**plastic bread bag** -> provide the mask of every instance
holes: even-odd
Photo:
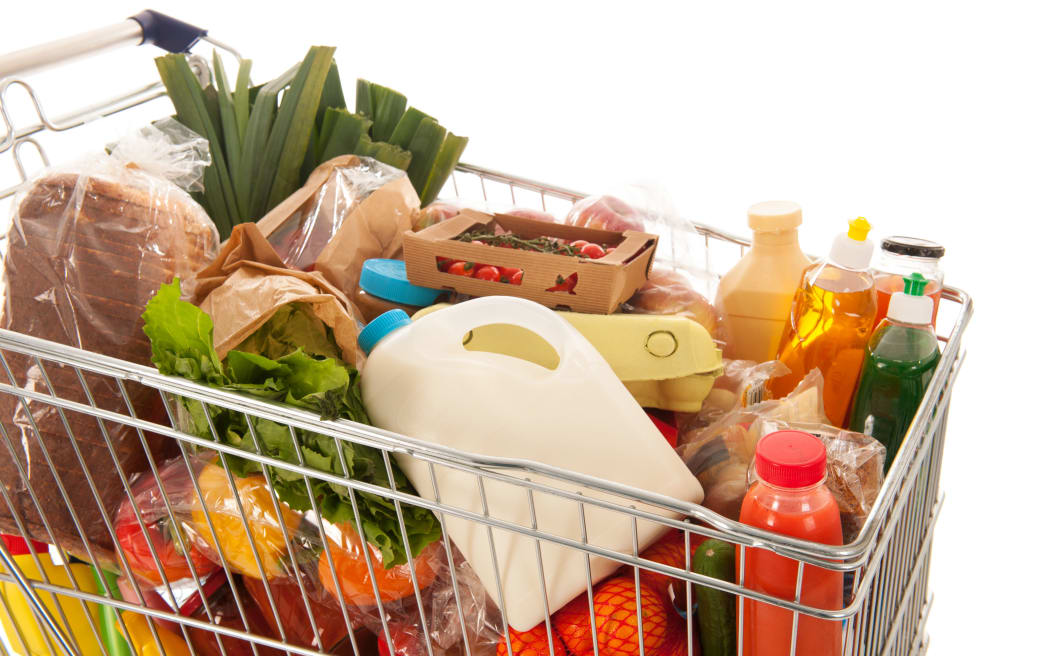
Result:
[[[716,379],[713,387],[697,413],[678,413],[676,418],[678,425],[692,431],[707,427],[735,409],[744,408],[768,400],[771,396],[766,387],[766,383],[772,378],[790,373],[786,365],[777,361],[761,363],[745,360],[723,360],[723,374]]]
[[[143,333],[142,310],[159,286],[177,277],[189,278],[214,257],[219,241],[213,222],[180,184],[194,190],[209,159],[206,140],[167,119],[132,133],[113,145],[109,154],[101,151],[72,164],[49,169],[30,182],[14,202],[13,222],[4,239],[0,327],[138,364],[150,363],[150,346]],[[9,393],[0,397],[0,480],[12,503],[0,502],[0,530],[19,533],[17,516],[31,537],[54,544],[90,562],[112,563],[113,543],[102,516],[112,514],[127,493],[116,468],[129,477],[146,469],[145,449],[132,428],[108,421],[104,436],[96,418],[70,409],[61,414],[54,405],[24,401]],[[39,364],[28,356],[6,353],[13,381],[4,372],[0,379],[22,390],[61,397],[125,416],[133,409],[139,418],[163,421],[164,413],[158,394],[131,381],[125,383],[130,409],[114,379],[85,371],[83,383],[74,368]],[[145,445],[163,459],[175,443],[147,433]],[[41,506],[39,512],[28,492],[30,481]],[[75,524],[73,512],[83,528],[86,545]],[[88,475],[99,495],[88,494]],[[39,514],[44,515],[54,532],[48,533]]]
[[[873,437],[824,424],[760,418],[755,425],[755,430],[762,436],[780,430],[798,430],[813,434],[823,441],[827,451],[827,477],[826,484],[839,505],[844,544],[848,544],[857,537],[873,506],[884,480],[883,465],[885,458],[885,446]],[[755,481],[753,467],[749,473],[749,481]]]
[[[362,266],[366,259],[395,257],[401,252],[403,232],[411,229],[413,220],[419,210],[419,200],[405,172],[367,157],[345,155],[330,160],[315,169],[302,187],[260,219],[257,224],[263,235],[269,240],[284,263],[291,268],[308,271],[317,270],[349,297],[355,293]]]
[[[697,477],[705,491],[703,505],[730,519],[738,520],[741,505],[747,489],[749,468],[759,437],[760,419],[821,424],[827,422],[823,409],[823,380],[819,370],[813,369],[798,385],[793,392],[783,399],[771,400],[733,410],[710,425],[702,426],[699,421],[680,427],[678,453],[689,468]]]
[[[626,312],[646,314],[678,314],[689,317],[704,326],[716,341],[723,341],[722,322],[714,306],[709,299],[713,297],[718,280],[702,267],[706,259],[706,248],[694,225],[679,214],[665,189],[654,183],[641,183],[623,186],[612,194],[587,197],[573,205],[565,219],[566,224],[612,230],[636,230],[658,235],[659,239],[655,258],[646,283],[623,307]]]

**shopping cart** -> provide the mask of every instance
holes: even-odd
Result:
[[[199,449],[213,449],[222,461],[236,456],[268,465],[263,471],[288,471],[391,500],[404,532],[404,508],[415,505],[433,511],[443,526],[448,517],[463,518],[486,527],[491,545],[493,531],[508,531],[535,539],[537,565],[542,576],[541,541],[558,544],[580,552],[580,567],[590,568],[593,556],[620,562],[638,585],[642,571],[652,572],[734,594],[740,605],[748,597],[792,611],[796,626],[800,614],[843,623],[843,655],[923,654],[928,643],[924,628],[932,599],[928,586],[933,530],[943,502],[939,482],[951,390],[964,358],[962,336],[972,313],[971,300],[961,289],[944,288],[939,318],[943,358],[859,537],[846,546],[826,546],[783,537],[726,520],[706,508],[532,462],[481,457],[346,421],[322,421],[310,412],[283,407],[160,375],[156,370],[22,334],[0,330],[0,396],[15,396],[20,404],[44,404],[64,414],[98,419],[99,425],[122,426],[174,440],[183,456]],[[488,484],[516,485],[530,501],[543,494],[573,500],[581,517],[578,538],[544,533],[532,522],[517,523],[441,502],[435,479],[435,501],[390,488],[337,477],[306,465],[297,441],[298,463],[291,464],[176,430],[174,399],[178,397],[279,423],[297,440],[298,431],[309,431],[380,450],[389,474],[393,455],[408,455],[438,467],[449,467],[475,476],[482,497]],[[0,113],[5,124],[0,154],[8,153],[22,182],[32,174],[26,162],[34,156],[48,165],[47,151],[57,150],[63,133],[147,104],[165,96],[159,82],[56,119],[44,112],[45,103],[20,75],[119,45],[149,42],[171,51],[187,51],[202,40],[240,57],[202,30],[149,11],[111,27],[0,57]],[[637,530],[638,522],[656,522],[684,532],[687,555],[695,543],[711,536],[741,546],[739,576],[755,550],[768,550],[797,561],[799,581],[806,568],[818,567],[843,572],[850,585],[841,608],[815,608],[800,602],[800,585],[793,600],[783,600],[748,589],[746,579],[734,584],[691,572],[688,556],[675,566],[640,558],[636,535],[634,552],[621,554],[588,542],[585,509],[600,508],[618,513]],[[294,654],[323,653],[285,640],[288,631],[265,579],[266,598],[277,619],[277,637],[218,624],[206,598],[201,612],[191,618],[116,597],[111,591],[64,585],[30,574],[18,566],[9,549],[0,542],[0,582],[16,585],[52,641],[46,647],[51,654],[76,654],[78,649],[64,606],[47,602],[57,596],[143,614],[155,639],[160,621],[172,622],[185,638],[194,630],[208,631],[242,641],[256,653],[267,647]],[[443,195],[549,209],[577,201],[581,193],[462,163],[447,184]],[[52,387],[28,389],[13,377],[9,360],[28,357],[42,373],[59,369],[75,372],[86,392],[86,379],[108,379],[127,399],[129,387],[148,389],[164,405],[168,421],[141,417],[129,401],[122,410],[99,406],[89,396]],[[719,276],[748,248],[748,241],[704,225],[695,226],[706,246],[706,269]],[[93,485],[61,490],[69,503],[101,503]],[[11,109],[18,91],[28,101],[36,117],[18,123]],[[529,477],[546,477],[573,489],[601,491],[612,502],[532,481]],[[13,513],[7,490],[34,488],[23,467],[19,480],[3,480],[2,492]],[[421,617],[426,618],[419,578],[411,568],[412,596]],[[473,618],[466,616],[453,570],[457,621],[464,631]],[[694,613],[687,613],[688,656],[693,656],[697,627]],[[498,631],[508,632],[503,592],[490,602],[499,609]],[[349,631],[346,639],[356,655],[375,649]],[[307,576],[292,566],[291,578],[306,602]],[[234,603],[247,628],[246,597],[233,588]],[[17,448],[5,433],[0,457],[18,459]],[[336,601],[348,626],[353,612],[342,598]],[[90,564],[101,567],[86,538],[83,551]],[[594,586],[587,587],[588,609],[594,626]],[[693,608],[694,585],[685,585],[685,608]],[[197,59],[194,71],[206,81],[209,68]],[[551,653],[556,640],[549,619],[545,624]],[[21,630],[8,637],[16,648],[25,644]],[[202,579],[193,570],[192,584],[203,598]],[[424,651],[431,656],[438,650],[427,634]],[[220,551],[223,571],[231,577],[234,569]],[[117,550],[118,566],[126,575],[130,566]],[[0,192],[0,201],[15,194],[18,184]],[[78,441],[66,425],[69,448],[75,450]],[[386,636],[389,616],[384,612],[377,614]],[[318,643],[322,644],[312,613],[307,616]],[[282,521],[283,538],[289,545],[294,537]],[[51,554],[68,573],[69,559]],[[361,531],[361,516],[355,505],[353,520]],[[142,592],[132,575],[129,579],[141,600]],[[468,640],[461,649],[469,656],[473,650]],[[667,519],[659,511],[668,511],[681,519]],[[150,458],[149,466],[156,475],[159,464]],[[171,581],[160,583],[172,597]],[[254,543],[250,550],[258,563],[259,551]],[[382,607],[379,590],[374,588],[375,602]],[[121,478],[130,496],[131,481]],[[444,543],[450,561],[453,547]],[[107,532],[115,530],[107,517]]]

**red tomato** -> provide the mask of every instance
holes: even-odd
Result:
[[[605,251],[600,245],[592,243],[587,243],[581,250],[581,255],[593,259],[599,259],[605,256]]]
[[[510,284],[515,285],[521,285],[523,278],[523,270],[517,270],[510,278]]]
[[[450,265],[455,261],[451,259],[438,256],[436,259],[438,269],[443,272],[447,272]]]
[[[513,279],[517,274],[520,277],[522,270],[518,268],[510,267],[499,267],[500,282],[507,283],[512,283]]]
[[[455,261],[448,267],[448,273],[461,276],[472,277],[475,275],[476,267],[473,262]]]
[[[580,251],[586,246],[591,243],[582,239],[571,242],[570,246],[578,251]]]
[[[477,269],[474,275],[475,278],[483,280],[496,282],[500,281],[500,273],[497,267],[489,265],[480,265]]]
[[[553,292],[567,292],[572,295],[575,295],[574,289],[578,281],[578,274],[574,272],[566,278],[559,274],[556,278],[555,285],[546,289],[546,291]]]
[[[475,245],[482,245],[482,246],[486,245],[485,242],[478,240],[472,240],[471,243]]]
[[[182,546],[189,552],[185,555],[180,552],[173,531],[179,531],[178,527],[172,525],[155,477],[150,472],[132,486],[132,497],[124,501],[118,511],[115,522],[117,542],[124,553],[132,570],[140,579],[156,585],[162,583],[161,570],[171,583],[191,576],[190,560],[199,577],[218,569],[186,536],[182,534]],[[189,498],[192,493],[190,475],[183,461],[176,461],[160,470],[159,478],[169,499]],[[141,525],[136,517],[132,503],[137,503],[142,520]],[[156,561],[150,549],[151,543],[156,552]]]

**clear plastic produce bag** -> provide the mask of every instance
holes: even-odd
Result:
[[[710,300],[713,296],[718,280],[705,269],[706,251],[704,243],[692,224],[678,213],[666,190],[654,183],[638,183],[617,188],[613,193],[588,197],[574,204],[565,219],[565,223],[579,226],[615,230],[636,230],[658,235],[659,240],[655,257],[647,282],[623,307],[626,312],[646,314],[679,314],[689,317],[704,326],[716,341],[723,340],[721,319]]]
[[[214,257],[219,239],[214,224],[184,188],[195,189],[209,160],[207,142],[172,121],[166,119],[128,135],[112,146],[109,154],[100,151],[72,164],[50,168],[31,181],[14,203],[13,223],[5,239],[0,327],[140,364],[150,363],[150,346],[143,333],[142,310],[160,285],[176,277],[189,278]],[[12,504],[0,503],[0,529],[18,534],[17,515],[33,538],[53,543],[82,558],[110,561],[113,545],[102,516],[111,514],[127,494],[116,468],[130,476],[146,468],[144,447],[133,428],[109,423],[104,434],[94,416],[67,409],[64,419],[55,406],[1,394],[0,478]],[[130,411],[114,380],[86,373],[84,386],[73,369],[45,364],[41,367],[29,357],[6,353],[13,380],[0,373],[0,379],[26,391],[50,395],[49,383],[61,397],[124,415]],[[165,421],[157,393],[128,382],[127,390],[133,410],[142,418]],[[174,443],[146,434],[147,446],[160,455],[169,452]],[[28,492],[30,485],[42,505],[38,511]],[[71,514],[76,513],[84,532],[83,540]],[[99,498],[90,493],[87,479],[91,478]],[[53,535],[45,529],[40,514],[52,525]],[[54,474],[44,454],[54,462]]]
[[[793,392],[783,399],[773,400],[735,409],[709,425],[704,425],[699,415],[692,421],[680,426],[678,452],[686,464],[697,477],[705,490],[703,505],[731,519],[738,519],[742,502],[748,486],[747,475],[760,434],[758,420],[764,418],[773,420],[819,424],[827,423],[822,404],[823,380],[819,370],[814,369],[799,384]]]

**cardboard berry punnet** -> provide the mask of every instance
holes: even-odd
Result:
[[[507,295],[529,299],[548,307],[589,313],[610,314],[645,284],[652,265],[658,239],[656,235],[634,231],[611,231],[565,225],[502,214],[488,214],[464,209],[459,215],[415,233],[404,232],[404,257],[409,281],[420,286],[449,289],[474,296]],[[480,229],[508,232],[524,239],[544,237],[569,241],[583,240],[615,249],[599,259],[492,246],[457,240],[461,234]],[[520,284],[511,284],[449,273],[439,268],[440,258],[506,268],[520,269],[523,273]]]

